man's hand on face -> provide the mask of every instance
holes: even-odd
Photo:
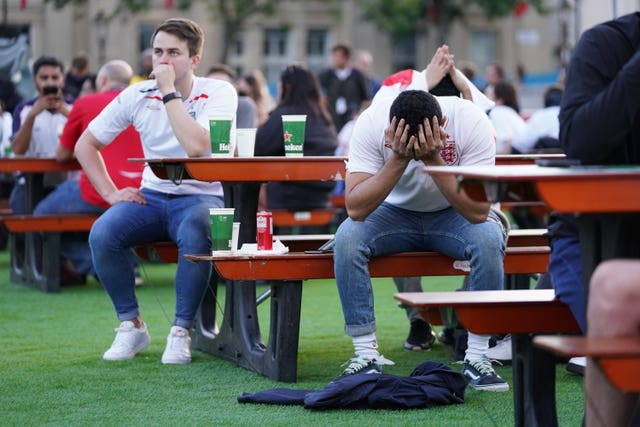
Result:
[[[447,134],[444,128],[446,121],[446,117],[442,117],[442,122],[438,124],[438,119],[434,116],[431,121],[431,126],[428,118],[426,118],[419,128],[417,141],[414,149],[415,159],[423,161],[426,165],[443,165],[444,162],[440,154],[447,140]]]
[[[168,64],[158,64],[153,70],[151,74],[151,78],[154,78],[157,82],[160,92],[164,95],[175,91],[175,81],[176,77],[174,67]]]
[[[395,117],[393,117],[390,124],[385,130],[385,146],[393,151],[397,159],[408,163],[413,157],[413,146],[415,142],[415,137],[409,137],[409,127],[403,118],[399,120]]]

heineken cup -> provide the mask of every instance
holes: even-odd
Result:
[[[306,115],[282,115],[285,156],[290,157],[303,157],[303,151],[306,122]]]
[[[232,250],[232,236],[234,217],[234,208],[210,208],[211,239],[212,243],[212,253],[229,252]]]
[[[210,140],[211,146],[212,157],[228,157],[233,156],[231,149],[231,136],[232,116],[227,116],[220,115],[209,117]]]

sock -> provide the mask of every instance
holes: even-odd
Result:
[[[352,337],[352,339],[355,351],[355,355],[362,357],[366,359],[378,359],[380,355],[377,349],[378,348],[376,336],[374,332],[369,334]]]
[[[465,355],[465,360],[474,360],[482,358],[485,354],[489,347],[489,343],[490,335],[480,335],[469,332],[468,335],[467,345],[467,349]]]

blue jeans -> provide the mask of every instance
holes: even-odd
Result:
[[[552,240],[551,245],[551,249],[550,260],[548,268],[552,285],[558,298],[569,306],[583,333],[586,333],[586,306],[582,272],[582,264],[580,244],[578,237],[557,237]]]
[[[146,204],[123,202],[117,203],[107,210],[93,225],[89,238],[94,263],[99,279],[110,297],[120,321],[132,320],[140,314],[138,303],[135,293],[135,281],[133,269],[129,267],[128,256],[131,248],[137,245],[158,241],[175,241],[178,247],[178,262],[175,280],[176,308],[173,324],[187,329],[191,327],[210,278],[212,266],[210,262],[191,262],[182,257],[186,254],[208,254],[211,250],[209,207],[223,207],[224,201],[219,197],[200,194],[196,195],[174,195],[143,189],[142,193],[146,199]]]
[[[60,214],[76,214],[80,213],[93,214],[102,214],[105,210],[103,207],[97,206],[84,201],[81,196],[78,180],[69,180],[62,183],[54,190],[38,203],[34,210],[33,214],[37,216],[41,215]],[[61,255],[71,263],[77,271],[83,274],[90,274],[95,275],[91,254],[87,238],[86,233],[63,233],[61,236],[60,245]],[[130,263],[135,266],[135,260],[132,254]]]
[[[471,269],[469,279],[469,290],[484,290],[503,289],[503,262],[505,246],[500,219],[491,211],[489,220],[479,224],[471,224],[452,208],[430,213],[410,211],[384,203],[363,221],[354,221],[349,218],[344,221],[337,230],[334,251],[334,270],[345,321],[345,332],[351,336],[358,336],[375,332],[374,301],[368,263],[372,257],[407,251],[435,251],[460,260],[469,260]]]

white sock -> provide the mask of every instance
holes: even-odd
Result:
[[[468,335],[467,345],[467,349],[465,355],[465,360],[474,360],[482,358],[486,353],[489,347],[489,343],[490,335],[480,335],[469,332]]]
[[[376,336],[374,332],[369,334],[352,337],[352,341],[354,346],[355,351],[355,355],[362,357],[366,359],[378,359],[380,355],[377,349],[378,348]]]

